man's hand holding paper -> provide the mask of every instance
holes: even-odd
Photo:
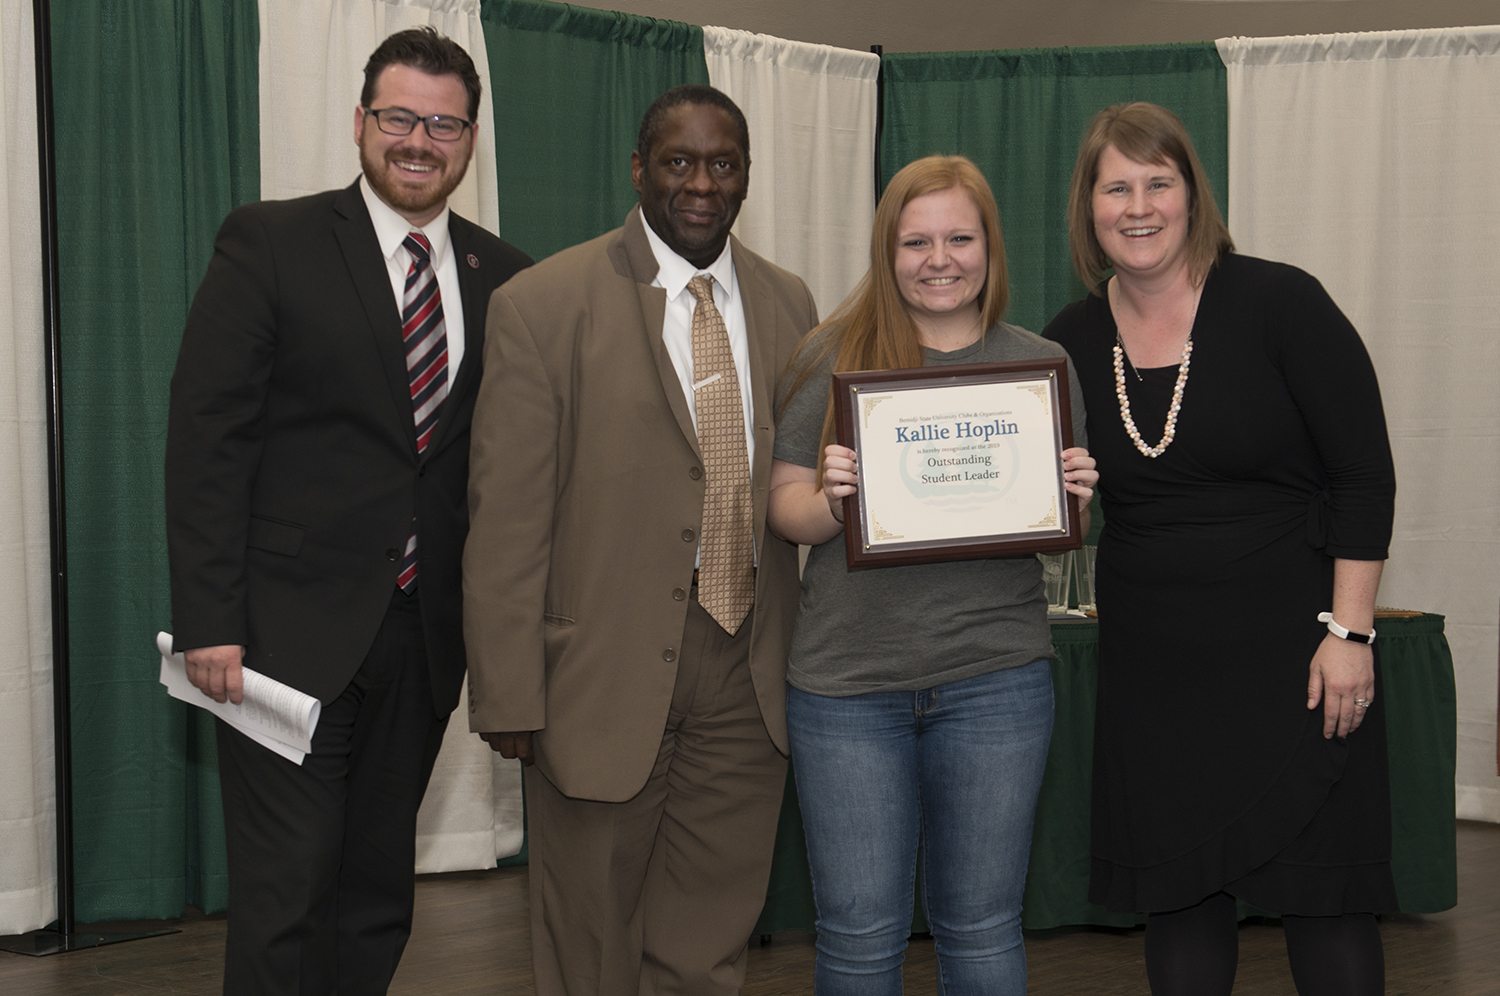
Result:
[[[186,675],[192,684],[220,704],[227,700],[237,705],[243,701],[243,677],[242,664],[245,648],[237,645],[222,645],[188,650],[184,654]]]
[[[172,697],[208,711],[266,748],[300,765],[310,747],[322,709],[320,700],[241,665],[243,648],[236,646],[201,648],[173,654],[171,634],[158,633],[157,645],[162,657],[160,680]],[[203,684],[219,679],[217,696]],[[233,667],[215,667],[213,663],[227,660]],[[200,657],[196,666],[189,661],[196,655]],[[205,656],[211,663],[202,663]]]

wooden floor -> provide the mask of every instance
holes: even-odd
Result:
[[[421,877],[418,884],[415,932],[390,992],[395,996],[521,996],[533,993],[529,967],[525,868]],[[1452,996],[1500,996],[1500,824],[1459,823],[1460,905],[1437,915],[1391,917],[1382,922],[1389,995],[1446,993]],[[222,915],[171,921],[182,933],[43,958],[0,953],[0,995],[9,996],[211,996],[220,992],[224,927]],[[1146,994],[1141,931],[1063,930],[1027,934],[1031,994],[1038,996]],[[752,941],[746,996],[800,996],[811,993],[812,936],[787,932],[765,947]],[[1242,927],[1236,996],[1291,996],[1293,992],[1280,927],[1248,924]],[[914,940],[907,955],[906,990],[917,995],[935,991],[932,941]],[[94,926],[99,930],[161,926],[150,924]]]

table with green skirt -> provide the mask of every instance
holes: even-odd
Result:
[[[1383,618],[1377,621],[1379,658],[1388,737],[1393,833],[1392,866],[1402,913],[1431,913],[1452,908],[1457,900],[1455,825],[1456,701],[1452,659],[1444,634],[1444,616],[1427,614],[1406,618]],[[1134,914],[1113,914],[1087,900],[1090,859],[1090,789],[1098,651],[1098,624],[1082,620],[1056,622],[1051,629],[1058,657],[1052,664],[1056,709],[1055,724],[1037,814],[1023,908],[1023,926],[1032,930],[1072,925],[1131,926],[1145,921]],[[793,772],[789,771],[766,903],[754,932],[763,935],[788,930],[813,931],[816,916]],[[925,930],[921,907],[916,904],[913,930]]]

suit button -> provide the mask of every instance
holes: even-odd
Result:
[[[703,470],[699,467],[695,466],[689,469],[689,475],[691,479],[696,480],[700,479],[703,475]]]
[[[395,562],[399,560],[401,555],[401,551],[395,548],[389,548],[386,552],[387,559],[391,562]]]
[[[679,601],[684,601],[686,597],[686,591],[682,588],[674,588],[672,594],[673,599]]]
[[[677,655],[675,651],[671,648],[667,648],[662,655],[664,661],[670,663],[675,662]]]
[[[685,542],[693,542],[695,539],[695,532],[691,529],[684,529],[681,534],[682,538]]]

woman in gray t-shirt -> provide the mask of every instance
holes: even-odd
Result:
[[[829,372],[1066,356],[1059,346],[1000,320],[1008,297],[1004,253],[996,203],[982,173],[963,157],[931,157],[909,164],[892,179],[877,209],[870,273],[839,309],[802,343],[781,385],[768,523],[777,536],[811,546],[788,668],[787,720],[818,914],[815,991],[823,996],[899,994],[919,838],[924,843],[924,903],[933,932],[945,992],[1024,995],[1027,981],[1019,918],[1033,819],[1052,727],[1051,646],[1039,562],[1030,556],[899,566],[852,572],[845,565],[842,505],[859,484],[854,451],[833,443]],[[1067,488],[1086,506],[1099,475],[1082,444],[1062,453]],[[1084,412],[1072,364],[1068,365],[1075,439],[1084,444]]]

